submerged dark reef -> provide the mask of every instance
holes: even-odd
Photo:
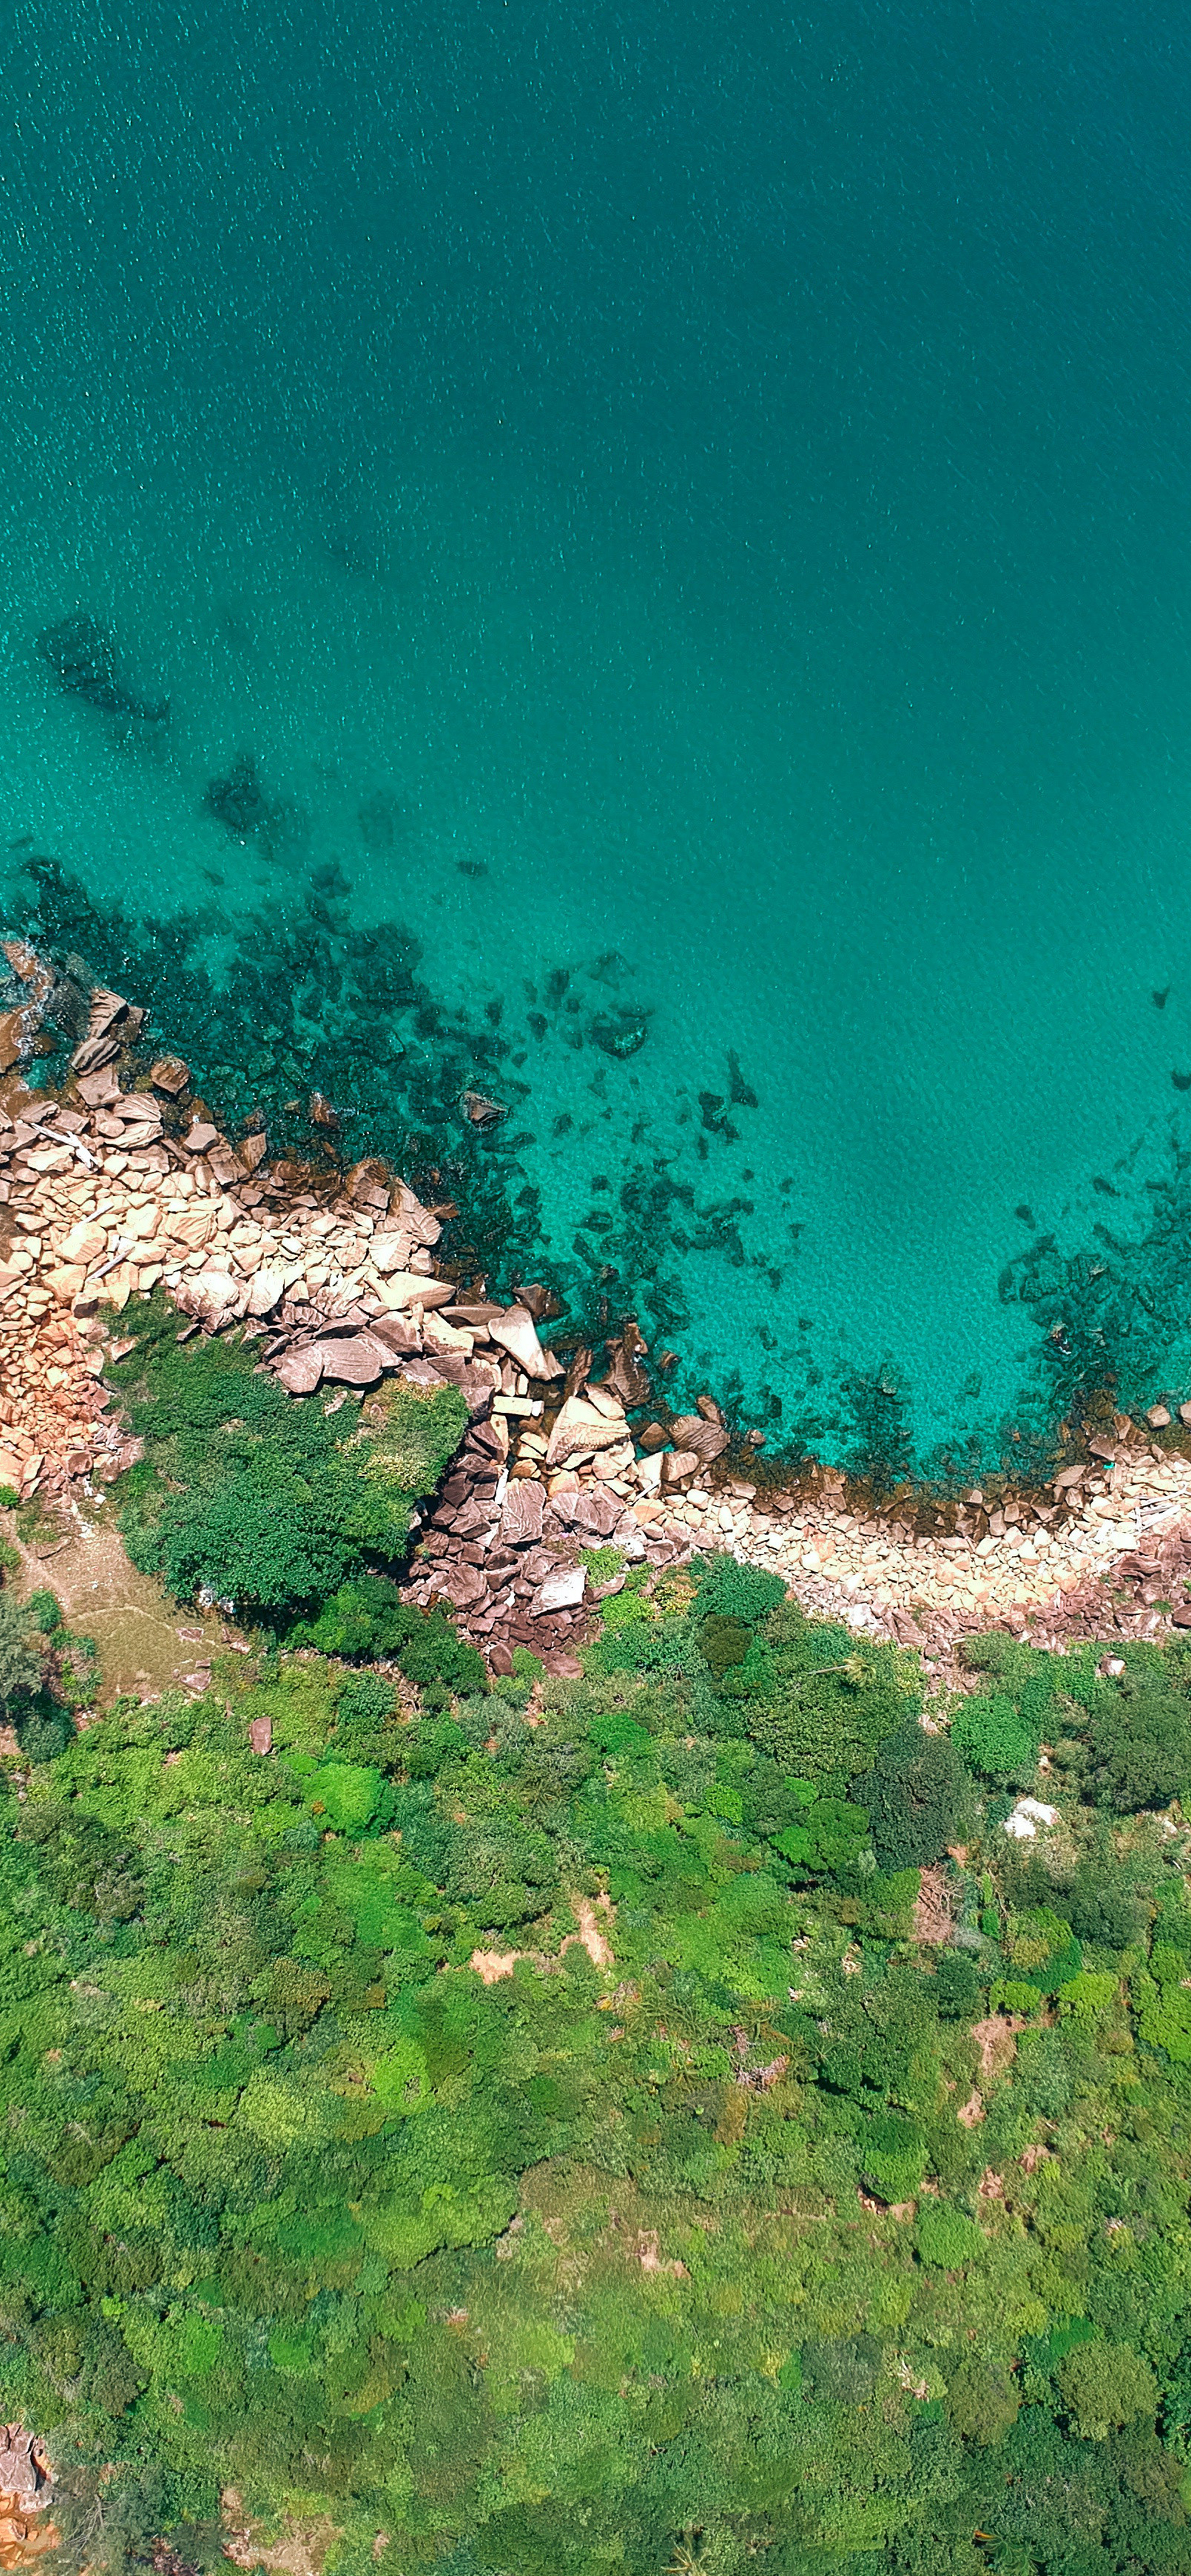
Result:
[[[267,1124],[274,1153],[300,1163],[382,1156],[424,1192],[455,1203],[451,1260],[501,1294],[542,1275],[564,1307],[555,1339],[597,1340],[637,1313],[656,1355],[675,1343],[688,1376],[699,1370],[698,1327],[674,1254],[714,1253],[728,1269],[759,1271],[768,1297],[780,1298],[802,1229],[792,1222],[787,1266],[749,1248],[747,1226],[757,1203],[738,1191],[699,1197],[643,1107],[631,1126],[632,1161],[589,1174],[587,1206],[565,1245],[548,1231],[530,1163],[534,1047],[552,1029],[598,1064],[588,1082],[598,1123],[612,1120],[598,1059],[632,1058],[648,1043],[650,1011],[619,999],[627,962],[607,952],[580,974],[560,965],[469,1016],[436,998],[419,940],[395,919],[363,926],[351,919],[349,880],[336,864],[314,869],[287,902],[238,921],[234,955],[213,964],[215,942],[232,928],[212,907],[137,919],[116,900],[100,900],[53,859],[31,853],[23,859],[22,923],[68,970],[124,989],[149,1006],[156,1038],[185,1053],[210,1114],[232,1135]],[[973,1421],[925,1458],[915,1455],[910,1394],[893,1362],[832,1380],[808,1353],[795,1375],[766,1324],[716,1393],[734,1427],[764,1430],[768,1458],[790,1464],[826,1454],[883,1494],[912,1483],[951,1488],[998,1470],[1026,1483],[1042,1479],[1070,1437],[1118,1404],[1135,1407],[1171,1390],[1172,1355],[1191,1335],[1191,1156],[1174,1136],[1148,1191],[1153,1216],[1135,1241],[1097,1222],[1091,1243],[1068,1255],[1046,1234],[1007,1260],[999,1296],[1024,1314],[1023,1401],[1010,1422]],[[698,1091],[697,1160],[735,1143],[758,1097],[732,1055],[723,1090]],[[552,1137],[581,1136],[582,1120],[565,1112],[553,1119]]]

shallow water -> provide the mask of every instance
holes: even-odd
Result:
[[[0,707],[0,879],[10,920],[33,917],[29,857],[48,855],[88,897],[41,899],[46,926],[106,975],[157,976],[156,1027],[183,1044],[227,1116],[260,1102],[290,1142],[283,1100],[321,1087],[345,1113],[343,1135],[442,1169],[491,1277],[547,1267],[589,1326],[637,1304],[689,1391],[710,1382],[778,1439],[961,1469],[1031,1445],[1078,1389],[1110,1374],[1130,1401],[1191,1384],[1183,1077],[1191,1073],[1187,180],[1188,28],[1155,9],[859,7],[802,10],[557,8],[208,5],[190,30],[163,0],[25,4],[0,82],[4,143]],[[168,724],[125,722],[58,688],[36,636],[77,609],[113,630],[130,692],[171,699]],[[412,1004],[349,941],[385,920],[420,942]],[[204,800],[249,754],[267,819],[240,838]],[[457,1110],[469,1080],[512,1113],[478,1140]]]

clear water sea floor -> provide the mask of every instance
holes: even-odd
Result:
[[[253,25],[217,7],[195,33],[154,8],[75,31],[34,10],[3,78],[20,149],[4,259],[6,474],[0,501],[0,884],[9,921],[28,917],[27,861],[42,853],[133,920],[185,914],[226,984],[240,945],[302,922],[313,878],[340,869],[349,924],[405,923],[458,1060],[468,1031],[499,1030],[512,1114],[495,1146],[512,1233],[560,1278],[576,1321],[632,1304],[681,1358],[677,1385],[733,1391],[741,1417],[841,1458],[880,1442],[919,1465],[987,1463],[1109,1370],[1128,1401],[1191,1384],[1182,1151],[1191,1050],[1189,534],[1177,467],[1186,405],[1185,190],[1168,184],[1174,66],[1100,8],[1073,59],[1055,28],[928,32],[912,14],[846,12],[790,45],[765,23],[707,10],[679,33],[576,9],[554,33],[341,11],[333,62],[306,6]],[[135,686],[171,697],[169,726],[123,728],[55,688],[35,638],[75,608],[112,625]],[[204,804],[206,787],[250,754],[273,822],[240,840]],[[302,996],[313,1077],[324,1032],[350,1044],[350,987]],[[401,1081],[443,1041],[394,1014],[394,1129]],[[622,1061],[592,1033],[637,1023],[647,1035]]]

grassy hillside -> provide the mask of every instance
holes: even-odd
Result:
[[[250,2515],[333,2521],[335,2569],[426,2569],[448,2576],[647,2576],[696,2567],[716,2576],[1094,2576],[1191,2571],[1191,2226],[1191,1921],[1180,1798],[1191,1790],[1191,1662],[1181,1646],[1049,1658],[1003,1638],[983,1641],[976,1691],[919,1726],[924,1677],[913,1656],[802,1619],[773,1580],[718,1559],[646,1592],[630,1571],[579,1683],[449,1677],[450,1631],[403,1613],[377,1666],[388,1588],[375,1584],[353,1659],[305,1649],[228,1663],[207,1694],[45,1729],[60,1698],[51,1621],[11,1691],[25,1752],[6,1764],[0,1858],[4,2144],[0,2413],[44,2430],[58,2465],[65,2564],[147,2565],[162,2534],[191,2566],[219,2561],[219,2491],[234,2486]],[[1001,1828],[1021,1788],[1057,1807],[1058,1823],[1019,1843]],[[272,1753],[246,1749],[267,1717]]]

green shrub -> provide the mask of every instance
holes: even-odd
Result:
[[[159,1574],[177,1598],[189,1601],[200,1589],[281,1623],[328,1597],[373,1559],[392,1561],[405,1550],[411,1499],[435,1484],[466,1426],[466,1408],[456,1388],[429,1394],[403,1386],[386,1387],[383,1417],[366,1430],[350,1405],[331,1413],[319,1395],[297,1403],[257,1364],[253,1346],[232,1335],[178,1347],[178,1320],[155,1300],[125,1317],[136,1345],[115,1371],[146,1454],[124,1481],[120,1522],[132,1559],[142,1570]]]
[[[296,1623],[289,1642],[346,1659],[383,1659],[396,1661],[405,1676],[425,1692],[471,1696],[487,1690],[487,1672],[479,1652],[460,1638],[441,1608],[427,1612],[402,1601],[395,1582],[379,1575],[365,1574],[334,1592],[315,1620]]]
[[[998,2446],[1016,2423],[1020,2409],[1020,2392],[1008,2368],[1004,2364],[974,2356],[960,2363],[949,2383],[946,2404],[952,2427],[959,2437],[982,2448]]]
[[[1153,2372],[1130,2344],[1110,2344],[1106,2339],[1098,2338],[1075,2347],[1059,2365],[1058,2380],[1077,2432],[1083,2439],[1104,2440],[1112,2429],[1142,2418],[1153,2419],[1157,2409],[1158,2387]]]
[[[956,2270],[983,2259],[987,2250],[986,2240],[979,2226],[962,2212],[928,2200],[920,2208],[915,2230],[915,2248],[924,2263],[946,2270]]]
[[[339,1728],[345,1736],[357,1731],[375,1731],[392,1715],[397,1704],[396,1693],[392,1685],[379,1675],[367,1672],[349,1675],[337,1694],[336,1711]]]
[[[869,1813],[874,1845],[882,1868],[897,1869],[934,1863],[958,1836],[966,1804],[967,1778],[959,1752],[946,1737],[929,1735],[918,1725],[907,1725],[883,1743],[872,1771],[854,1783],[854,1800]]]
[[[1011,1698],[999,1693],[987,1695],[973,1694],[962,1701],[952,1721],[951,1740],[980,1774],[996,1780],[1011,1781],[1032,1773],[1037,1760],[1040,1738],[1035,1735]]]
[[[36,1625],[27,1609],[18,1605],[8,1589],[0,1589],[0,1707],[6,1722],[11,1723],[16,1715],[27,1707],[31,1698],[41,1688],[44,1672],[44,1657],[34,1647],[31,1637]]]
[[[710,1560],[698,1561],[694,1569],[699,1578],[695,1612],[706,1620],[711,1617],[741,1624],[749,1630],[759,1625],[770,1612],[784,1602],[786,1588],[782,1578],[742,1562],[728,1553],[716,1553]]]

